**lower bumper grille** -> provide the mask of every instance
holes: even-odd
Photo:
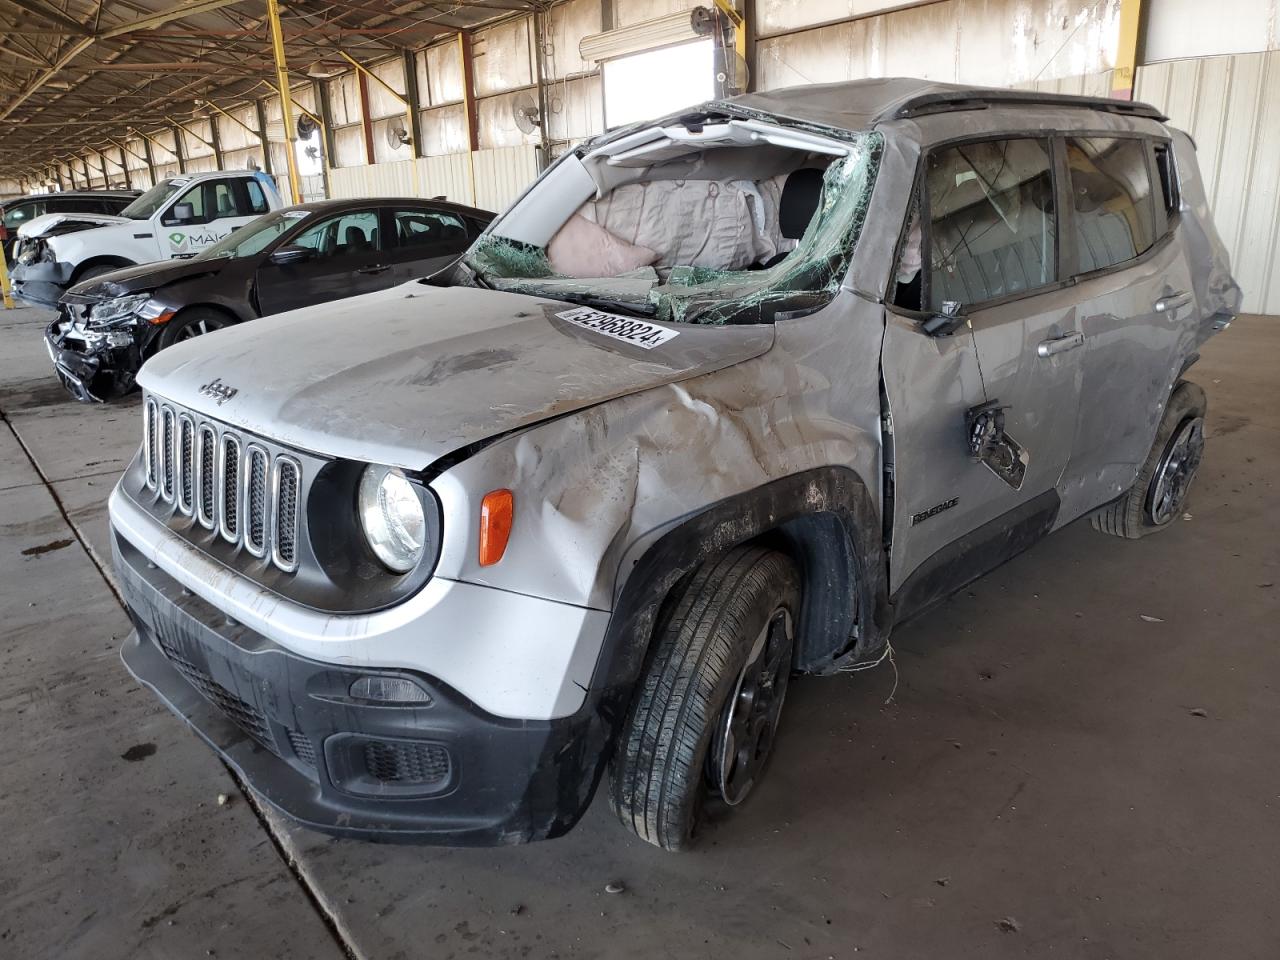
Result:
[[[263,745],[275,751],[267,718],[261,712],[220,685],[205,671],[185,655],[180,645],[162,632],[158,632],[157,640],[162,651],[183,677],[207,699],[221,710],[246,733]]]
[[[427,786],[442,783],[449,779],[451,768],[450,756],[448,750],[437,744],[382,741],[370,741],[364,747],[364,760],[369,776],[384,783]]]

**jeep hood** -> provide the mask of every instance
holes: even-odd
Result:
[[[137,380],[145,389],[211,417],[296,448],[324,455],[421,470],[441,457],[475,443],[610,399],[720,369],[765,353],[774,343],[771,325],[735,326],[660,325],[650,350],[557,316],[579,307],[574,303],[467,287],[437,288],[415,281],[390,290],[272,316],[189,340],[162,351],[146,363]]]
[[[46,214],[33,219],[18,229],[18,236],[25,239],[53,235],[61,235],[82,230],[131,222],[129,218],[103,214],[79,213],[72,212],[60,214]]]

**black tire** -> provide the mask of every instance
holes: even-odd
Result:
[[[783,702],[794,653],[794,627],[799,613],[800,585],[795,566],[785,554],[758,547],[740,547],[702,564],[680,585],[666,603],[612,763],[610,791],[612,806],[622,822],[644,840],[668,850],[688,849],[707,800],[739,803],[763,773]],[[726,734],[731,720],[751,732],[736,740]],[[747,667],[756,672],[752,697],[747,700]],[[742,755],[750,755],[750,770],[733,761]]]
[[[1132,487],[1122,496],[1096,511],[1091,517],[1093,528],[1101,532],[1129,539],[1137,539],[1165,528],[1181,513],[1187,493],[1203,453],[1203,424],[1207,409],[1205,393],[1201,387],[1188,381],[1180,381],[1171,395],[1151,450]],[[1175,484],[1170,483],[1170,465],[1177,467],[1173,460],[1180,450],[1186,450],[1181,462],[1181,475]]]
[[[73,284],[86,281],[120,270],[127,268],[121,265],[100,264],[85,269],[74,278]]]
[[[194,307],[183,310],[168,322],[158,338],[156,350],[161,350],[181,341],[231,325],[233,321],[228,315],[214,309],[201,307]]]

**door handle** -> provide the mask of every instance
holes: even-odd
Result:
[[[1037,346],[1037,355],[1042,358],[1047,358],[1083,345],[1085,336],[1079,332],[1072,332],[1062,336],[1041,341]]]
[[[390,269],[391,268],[387,265],[374,264],[374,265],[358,268],[355,272],[362,274],[377,274]]]
[[[1184,292],[1177,292],[1168,295],[1156,301],[1154,308],[1157,313],[1170,313],[1190,303],[1192,299],[1192,294]]]

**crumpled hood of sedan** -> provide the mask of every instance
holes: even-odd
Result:
[[[438,288],[414,282],[385,291],[265,318],[196,338],[163,350],[146,363],[137,381],[149,391],[242,429],[312,453],[420,470],[467,445],[607,400],[729,366],[765,353],[773,344],[773,326],[706,327],[664,324],[652,341],[665,340],[649,350],[557,316],[579,308],[574,304],[477,288]],[[220,388],[201,390],[217,380]]]

